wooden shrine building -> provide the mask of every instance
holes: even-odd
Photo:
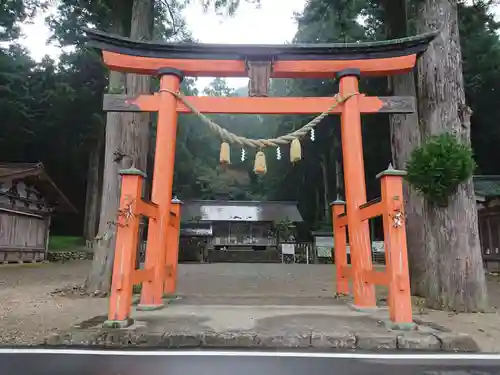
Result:
[[[478,223],[483,263],[487,267],[491,264],[496,265],[495,270],[500,266],[500,176],[496,175],[476,175],[473,178],[477,209],[478,209]]]
[[[55,211],[64,212],[77,212],[73,206],[46,173],[42,163],[0,163],[0,263],[21,262],[34,262],[46,260],[48,245],[51,216]]]
[[[181,212],[180,246],[181,260],[195,260],[207,262],[281,262],[281,256],[280,243],[288,239],[283,239],[284,231],[279,228],[285,224],[288,232],[298,223],[303,221],[295,202],[273,201],[238,201],[216,200],[183,201]]]

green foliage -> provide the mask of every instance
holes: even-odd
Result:
[[[48,6],[48,0],[2,0],[0,3],[0,42],[5,41],[9,41],[19,37],[20,31],[19,24],[31,19],[35,16],[37,10],[44,9]]]
[[[293,222],[288,219],[284,219],[273,223],[274,231],[273,230],[275,236],[278,235],[280,241],[288,241],[295,233],[295,226]]]
[[[84,245],[86,243],[82,237],[74,236],[50,236],[49,241],[49,251],[53,252],[60,251],[66,251],[73,250]]]
[[[276,181],[272,198],[298,201],[302,216],[311,227],[317,227],[320,223],[331,221],[329,202],[337,198],[338,193],[342,196],[342,192],[337,190],[337,181],[336,160],[340,160],[340,122],[338,116],[327,116],[315,130],[316,135],[314,143],[307,136],[301,141],[304,158],[294,166],[288,163],[288,148],[283,148],[283,162],[270,164],[268,175],[275,176]],[[378,16],[372,13],[369,1],[361,0],[354,1],[348,0],[335,1],[331,0],[312,0],[307,2],[304,11],[297,16],[298,30],[293,42],[300,43],[320,43],[370,41],[377,34],[358,22],[360,16],[370,12],[372,19]],[[373,176],[386,166],[390,157],[389,130],[387,119],[373,116],[366,116],[363,120],[364,151],[366,175]],[[330,97],[338,92],[338,83],[332,79],[313,80],[309,79],[296,79],[294,80],[273,80],[271,90],[273,96],[319,96]],[[281,116],[275,119],[279,126],[276,135],[281,135],[298,128],[308,121],[311,117],[297,116]],[[386,79],[378,80],[361,81],[361,90],[371,95],[385,95],[387,84]],[[374,198],[378,193],[379,186],[376,179],[366,177],[368,195]]]
[[[450,195],[454,193],[459,184],[464,182],[471,177],[475,167],[472,150],[470,147],[462,143],[454,136],[448,133],[444,133],[429,138],[418,148],[413,151],[407,164],[407,179],[411,186],[421,193],[430,202],[442,206],[446,206]]]
[[[462,49],[464,83],[467,101],[473,112],[471,131],[471,138],[476,161],[481,174],[499,174],[498,165],[495,161],[500,159],[500,128],[497,123],[500,116],[500,107],[495,93],[500,92],[500,43],[499,39],[500,23],[494,21],[490,8],[480,2],[476,1],[474,6],[459,6],[460,25],[460,33]]]

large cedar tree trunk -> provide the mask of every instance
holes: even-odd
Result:
[[[85,284],[86,291],[90,294],[98,296],[105,296],[109,292],[111,284],[111,276],[114,257],[115,233],[116,229],[115,224],[119,205],[120,183],[119,175],[120,165],[120,161],[117,156],[120,150],[121,144],[123,121],[123,114],[109,111],[106,118],[104,161],[99,223],[98,231],[94,245],[94,256],[90,273],[87,278]],[[119,72],[111,71],[109,75],[109,92],[117,94],[120,88],[124,94],[125,80],[125,75]],[[123,30],[120,22],[116,22],[113,32],[119,35],[123,35]]]
[[[448,206],[444,208],[437,207],[426,202],[424,207],[425,223],[426,260],[423,265],[425,272],[426,301],[429,307],[459,311],[473,311],[484,310],[487,306],[487,293],[481,257],[476,207],[472,179],[460,185],[457,192],[449,198]],[[418,64],[418,88],[420,128],[424,137],[445,132],[456,134],[464,143],[470,143],[470,110],[466,104],[463,84],[461,54],[458,26],[457,1],[445,0],[422,0],[419,5],[417,20],[418,33],[442,28],[440,34],[421,58]]]
[[[150,117],[149,113],[129,113],[125,114],[125,125],[122,135],[122,149],[125,156],[122,167],[127,168],[133,166],[144,172],[147,172],[147,164],[149,144],[149,123]],[[134,0],[132,9],[131,32],[130,37],[135,40],[151,40],[153,28],[153,0]],[[127,95],[137,95],[151,92],[151,77],[133,74],[128,74],[126,79]]]
[[[336,185],[335,192],[335,200],[340,200],[345,199],[343,171],[341,143],[340,140],[340,135],[335,131],[333,142],[333,151],[335,162],[335,182],[336,180],[335,187]]]
[[[122,136],[122,147],[124,154],[128,156],[125,158],[123,167],[128,168],[132,166],[139,169],[147,174],[149,150],[151,142],[150,131],[150,113],[126,113],[126,126],[123,131]],[[138,40],[151,40],[153,31],[153,0],[134,0],[133,4],[131,26],[131,38]],[[127,74],[127,93],[130,95],[137,95],[151,92],[151,77],[133,74]],[[136,267],[140,267],[140,243],[142,242],[147,218],[141,217],[136,262]],[[144,181],[143,188],[143,198],[149,199],[151,186],[149,179]]]
[[[84,225],[84,238],[88,241],[93,241],[96,235],[98,228],[99,206],[100,198],[99,200],[100,186],[100,158],[103,140],[103,136],[97,133],[97,137],[92,146],[89,156],[89,161],[87,175],[86,197]]]
[[[327,166],[327,156],[322,156],[320,162],[320,166],[322,171],[323,189],[323,209],[324,213],[323,220],[324,224],[331,223],[330,204],[328,199],[329,195],[329,190],[328,175],[329,177]]]
[[[98,237],[94,249],[94,258],[91,271],[86,281],[86,291],[95,295],[107,295],[110,289],[116,236],[116,222],[119,205],[120,187],[119,169],[133,166],[146,171],[149,129],[149,117],[143,114],[107,113],[105,155],[101,209]],[[132,8],[131,27],[130,38],[140,40],[147,40],[151,38],[153,23],[153,7],[152,0],[134,0]],[[149,86],[150,78],[131,75],[127,77],[120,73],[110,71],[109,82],[110,92],[116,94],[118,88],[126,89],[127,94],[143,92],[149,92]],[[124,35],[123,21],[122,16],[128,12],[116,10],[112,13],[121,18],[114,23],[114,34]]]
[[[426,253],[425,253],[423,212],[424,202],[422,197],[406,183],[403,184],[403,190],[405,205],[408,253],[412,294],[422,296],[425,291],[423,286],[426,282],[424,269]],[[418,123],[418,113],[390,115],[390,128],[392,159],[396,168],[404,170],[411,153],[421,143],[421,135]],[[395,39],[407,36],[407,0],[385,0],[384,6],[388,39]],[[389,87],[391,95],[416,97],[415,78],[413,72],[402,75],[389,76]]]

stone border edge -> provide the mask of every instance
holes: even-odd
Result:
[[[142,348],[170,349],[189,348],[208,348],[212,349],[229,348],[239,349],[244,348],[290,349],[353,350],[381,351],[386,350],[434,351],[454,352],[480,352],[479,348],[476,342],[468,335],[448,332],[425,332],[411,331],[407,332],[365,333],[334,332],[330,333],[320,333],[316,332],[289,334],[278,334],[247,332],[216,332],[210,331],[202,332],[156,333],[139,330],[122,329],[104,330],[74,330],[52,335],[46,338],[43,345],[47,347]]]

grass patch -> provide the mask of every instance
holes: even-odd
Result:
[[[85,244],[83,237],[75,236],[50,236],[49,241],[49,251],[61,251],[72,250]]]

